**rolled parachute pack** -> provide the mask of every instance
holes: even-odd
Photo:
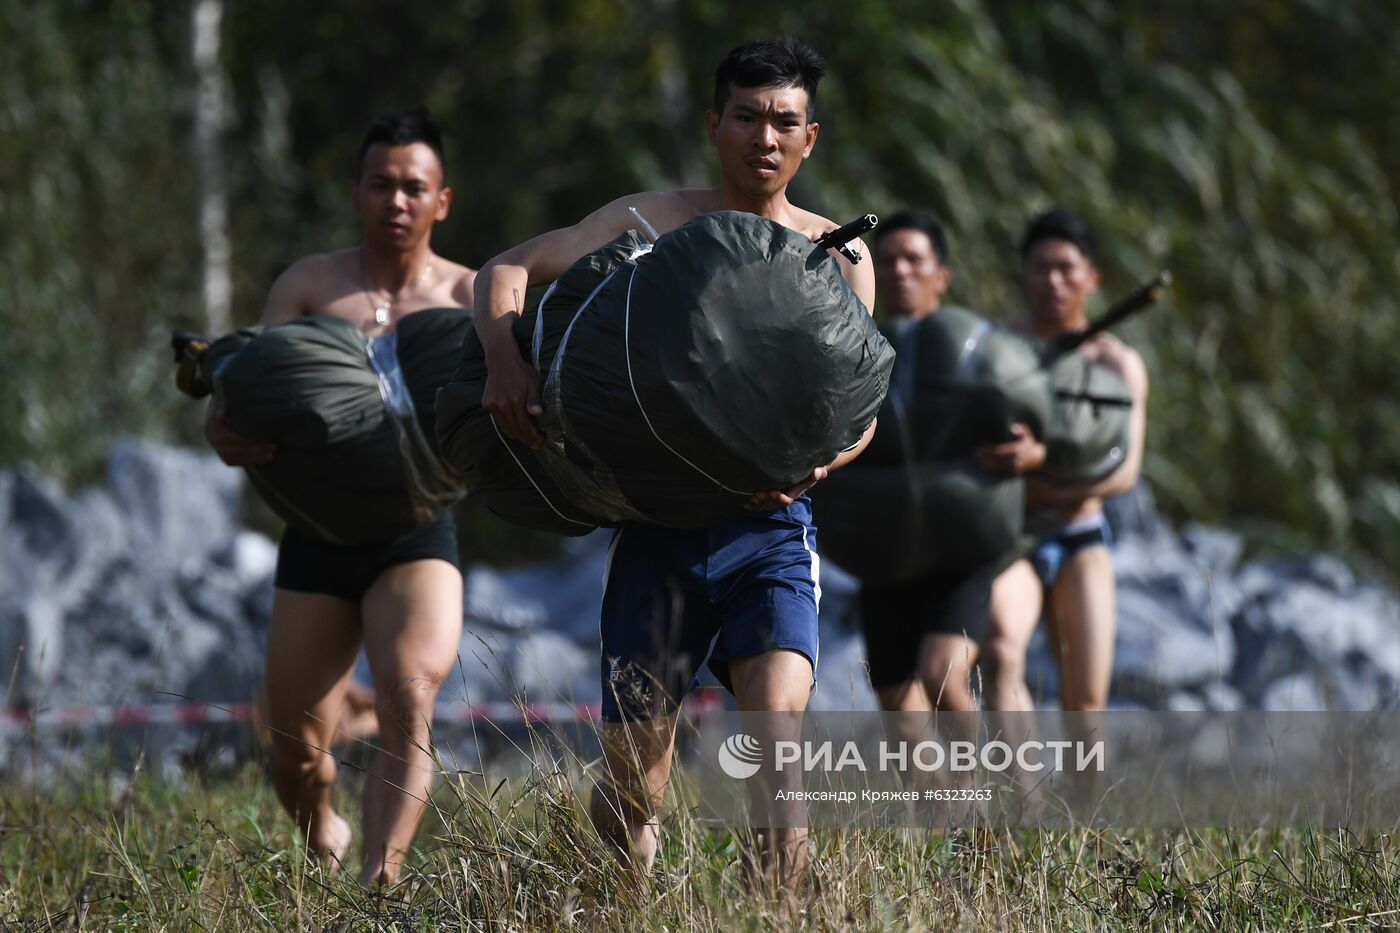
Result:
[[[893,450],[894,462],[923,462],[970,456],[976,446],[1010,440],[1009,425],[1025,421],[1037,430],[1050,420],[1051,397],[1049,377],[1040,367],[1040,356],[1030,343],[997,327],[970,311],[957,307],[946,307],[904,327],[896,337],[899,360],[892,391],[883,410],[899,431],[891,448],[882,437],[877,454],[887,458]]]
[[[894,378],[895,391],[884,408],[895,418],[902,414],[907,441],[891,447],[884,437],[859,462],[877,461],[891,450],[919,461],[966,457],[978,446],[1011,440],[1011,424],[1023,422],[1047,445],[1047,460],[1040,472],[1052,480],[1069,483],[1099,480],[1117,468],[1126,456],[1131,396],[1117,372],[1074,351],[1065,352],[1053,343],[1038,343],[997,327],[965,308],[947,307],[909,326],[898,339],[900,366]]]
[[[1012,440],[1011,425],[1025,422],[1048,449],[1041,475],[1060,482],[1091,482],[1109,474],[1123,462],[1128,444],[1130,396],[1120,377],[1105,366],[1051,344],[1039,345],[999,328],[965,308],[947,307],[889,334],[899,351],[899,360],[874,439],[862,456],[819,486],[813,499],[823,552],[865,582],[877,585],[905,582],[927,574],[962,572],[1013,556],[1022,541],[1025,506],[1024,478],[984,472],[974,464],[973,453],[978,446]]]
[[[813,491],[814,511],[822,553],[869,585],[887,585],[914,580],[933,572],[946,573],[968,571],[1016,551],[1020,543],[1026,487],[1021,477],[994,475],[980,469],[968,458],[882,467],[859,467],[860,459],[837,471]]]
[[[1047,459],[1039,472],[1052,480],[1062,482],[1093,482],[1112,474],[1126,459],[1130,437],[1131,394],[1118,372],[1077,352],[1050,355],[1046,362],[1051,380],[1054,401],[1042,435],[1047,447]]]
[[[701,216],[650,244],[632,230],[575,264],[516,325],[516,342],[541,375],[544,444],[535,450],[507,440],[480,405],[486,374],[480,344],[469,337],[458,373],[438,394],[438,435],[443,455],[487,507],[515,523],[571,534],[632,520],[688,529],[706,527],[739,517],[753,492],[788,488],[859,441],[884,399],[895,354],[824,248],[779,224],[745,212],[716,212]]]
[[[230,428],[245,436],[271,441],[278,449],[273,461],[247,469],[254,488],[279,517],[301,533],[331,543],[351,545],[389,540],[431,520],[463,495],[464,485],[444,468],[437,454],[434,431],[436,390],[456,367],[462,342],[471,327],[471,311],[455,308],[422,311],[402,317],[392,333],[367,337],[351,322],[335,317],[309,316],[268,328],[247,328],[213,341],[191,335],[175,335],[179,386],[194,398],[213,393]]]

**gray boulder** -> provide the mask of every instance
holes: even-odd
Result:
[[[127,547],[122,527],[109,505],[99,498],[84,496],[75,507],[55,485],[22,468],[0,474],[0,526],[6,529],[0,540],[0,676],[15,684],[16,694],[8,698],[12,706],[36,703],[64,665],[65,618],[101,579],[113,557]]]
[[[109,492],[126,520],[129,548],[138,568],[156,576],[185,567],[197,572],[218,551],[226,547],[239,530],[238,520],[243,474],[222,464],[215,455],[141,441],[123,440],[114,444],[108,462],[107,479]]]
[[[1159,515],[1150,487],[1144,482],[1140,482],[1127,492],[1104,500],[1105,515],[1116,539],[1121,540],[1131,537],[1154,538],[1162,534],[1170,534],[1170,530]]]
[[[1400,687],[1400,609],[1393,594],[1373,583],[1358,581],[1345,565],[1333,560],[1313,558],[1258,562],[1241,574],[1243,585],[1255,595],[1231,620],[1240,649],[1229,680],[1246,696],[1251,706],[1286,703],[1285,708],[1299,708],[1296,700],[1281,700],[1280,681],[1290,685],[1288,696],[1299,696],[1295,675],[1307,675],[1318,685],[1310,696],[1318,709],[1358,709],[1395,708]]]

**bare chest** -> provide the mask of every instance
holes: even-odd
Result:
[[[455,297],[450,283],[444,283],[436,287],[416,289],[391,300],[382,292],[377,293],[347,283],[344,287],[325,295],[322,301],[310,304],[304,314],[338,317],[353,323],[366,335],[375,335],[391,331],[400,319],[410,314],[432,308],[459,307],[463,304]]]

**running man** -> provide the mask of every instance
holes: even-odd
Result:
[[[859,604],[871,683],[884,710],[898,712],[975,711],[978,705],[970,683],[988,618],[992,583],[1005,560],[999,559],[972,571],[934,572],[914,581],[880,586],[862,582]],[[897,351],[902,348],[902,339],[918,322],[938,312],[952,277],[946,233],[936,218],[921,212],[903,212],[878,226],[873,243],[878,302]],[[1025,424],[1015,424],[1009,442],[982,451],[979,461],[992,473],[1024,473],[1043,464],[1046,450]],[[902,379],[897,374],[891,378],[892,392]]]
[[[1100,711],[1108,701],[1116,626],[1115,585],[1110,532],[1103,513],[1103,498],[1128,491],[1138,480],[1144,456],[1148,376],[1140,355],[1111,334],[1101,333],[1077,351],[1114,369],[1125,382],[1132,400],[1129,448],[1123,464],[1109,476],[1095,483],[1066,485],[1030,475],[1027,482],[1028,526],[1053,529],[1043,535],[1030,556],[1009,567],[994,583],[988,643],[989,705],[1002,710],[1030,710],[1034,706],[1025,682],[1025,658],[1031,635],[1043,611],[1047,617],[1052,646],[1059,665],[1061,706],[1068,711]],[[1097,239],[1083,219],[1058,206],[1032,219],[1021,241],[1022,280],[1030,311],[1023,330],[1037,338],[1048,339],[1087,327],[1087,301],[1099,286]],[[994,466],[998,456],[988,453],[983,465]]]
[[[806,706],[817,662],[817,570],[808,487],[858,454],[873,431],[873,425],[858,445],[787,491],[760,493],[750,502],[751,516],[707,529],[680,530],[629,523],[616,532],[610,549],[601,624],[606,773],[593,797],[591,813],[600,834],[642,875],[651,868],[657,847],[656,811],[670,776],[678,705],[704,662],[734,694],[741,711],[801,712]],[[528,286],[553,280],[583,256],[639,224],[632,207],[663,234],[708,211],[751,211],[815,239],[837,225],[790,203],[786,188],[815,146],[820,126],[812,120],[817,85],[826,68],[820,56],[800,40],[785,37],[750,41],[729,51],[716,70],[713,109],[706,113],[708,136],[718,155],[720,178],[717,187],[634,194],[609,203],[573,226],[543,234],[492,259],[482,270],[476,287],[477,327],[485,350],[488,376],[483,403],[506,433],[533,446],[543,440],[531,418],[541,414],[538,375],[518,352],[511,330],[520,296]],[[789,889],[800,878],[806,857],[806,829],[783,829],[764,833],[763,859],[776,854],[777,880]],[[843,273],[866,308],[873,306],[874,285],[869,263],[853,266],[838,257]]]
[[[359,880],[365,886],[394,883],[414,837],[435,769],[428,753],[429,727],[439,685],[453,667],[462,635],[462,586],[455,526],[450,511],[395,540],[363,546],[333,546],[287,530],[280,541],[267,649],[267,723],[272,733],[271,777],[280,801],[306,835],[308,846],[335,869],[348,855],[353,831],[332,805],[336,760],[329,752],[335,728],[344,713],[357,655],[363,643],[376,687],[380,747],[365,781],[362,825],[364,861]],[[307,256],[294,264],[273,283],[260,322],[268,327],[312,314],[337,316],[357,324],[366,336],[387,333],[404,316],[429,308],[470,306],[476,272],[434,254],[429,243],[434,224],[447,218],[453,191],[445,186],[441,134],[426,110],[420,109],[374,122],[361,144],[350,200],[363,225],[361,247]],[[252,467],[275,458],[273,445],[235,434],[212,405],[205,433],[225,464]]]

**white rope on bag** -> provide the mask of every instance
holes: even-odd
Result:
[[[636,403],[649,429],[657,441],[679,459],[716,486],[728,492],[747,497],[757,494],[755,492],[747,492],[729,487],[719,481],[684,456],[668,444],[657,432],[642,403],[635,383],[630,354],[630,319],[632,287],[637,269],[634,267],[628,283],[624,322],[624,349],[629,381]]]
[[[983,339],[992,331],[992,325],[989,321],[981,320],[972,333],[968,335],[961,349],[955,367],[954,382],[960,384],[966,384],[971,382],[974,375],[974,368],[980,359],[979,352]]]
[[[616,268],[599,282],[580,305],[563,334],[551,365],[551,377],[558,371],[562,369],[562,364],[570,337],[577,322],[591,302],[616,274]]]
[[[638,209],[633,206],[629,206],[628,210],[639,222],[642,226],[644,234],[654,243],[661,237],[655,228],[641,213]]]
[[[551,379],[556,372],[561,370],[568,343],[576,323],[594,299],[619,271],[620,266],[609,272],[594,288],[580,305],[561,338],[551,366]],[[641,256],[651,252],[651,244],[643,244],[632,251],[625,261],[631,263]],[[629,307],[630,305],[630,282],[629,278]],[[560,390],[562,408],[562,386]],[[635,275],[635,265],[632,273]]]
[[[394,431],[409,495],[415,506],[447,507],[462,497],[463,489],[441,467],[418,423],[414,402],[398,357],[398,332],[392,331],[384,334],[367,336],[364,341],[367,356],[378,383],[381,399],[391,416],[390,421]]]
[[[559,517],[565,521],[578,525],[591,528],[595,526],[590,523],[578,521],[565,515],[558,509],[535,481],[528,470],[514,452],[499,428],[493,415],[489,415],[491,423],[500,441],[537,493],[550,509]]]
[[[554,293],[558,285],[558,278],[548,286],[537,307],[537,317],[533,332],[532,348],[533,364],[538,374],[540,368],[544,331],[544,308]],[[582,312],[616,272],[616,268],[597,285],[580,306],[561,340],[560,346],[556,353],[556,360],[561,355],[574,323]],[[644,244],[633,250],[626,261],[633,262],[640,256],[650,252],[651,244]],[[651,234],[653,241],[656,237],[655,230],[635,208],[629,208],[632,212]]]
[[[597,295],[605,288],[618,270],[614,269],[595,286],[580,305],[561,337],[552,362],[548,383],[562,368],[568,343],[577,322]],[[492,425],[503,445],[536,491],[554,513],[567,522],[585,527],[593,527],[590,523],[582,522],[564,515],[547,496],[506,441],[492,415]],[[544,305],[552,295],[558,283],[557,279],[547,290],[538,307],[537,319],[533,336],[533,352],[535,367],[538,374],[543,340],[543,319]],[[626,261],[631,262],[650,251],[650,244],[643,244],[629,254]],[[563,404],[561,386],[559,405],[562,413]]]
[[[544,322],[544,306],[552,296],[558,284],[557,279],[549,285],[537,307],[537,317],[533,333],[532,350],[533,363],[537,373],[539,371],[544,332],[543,328]]]

